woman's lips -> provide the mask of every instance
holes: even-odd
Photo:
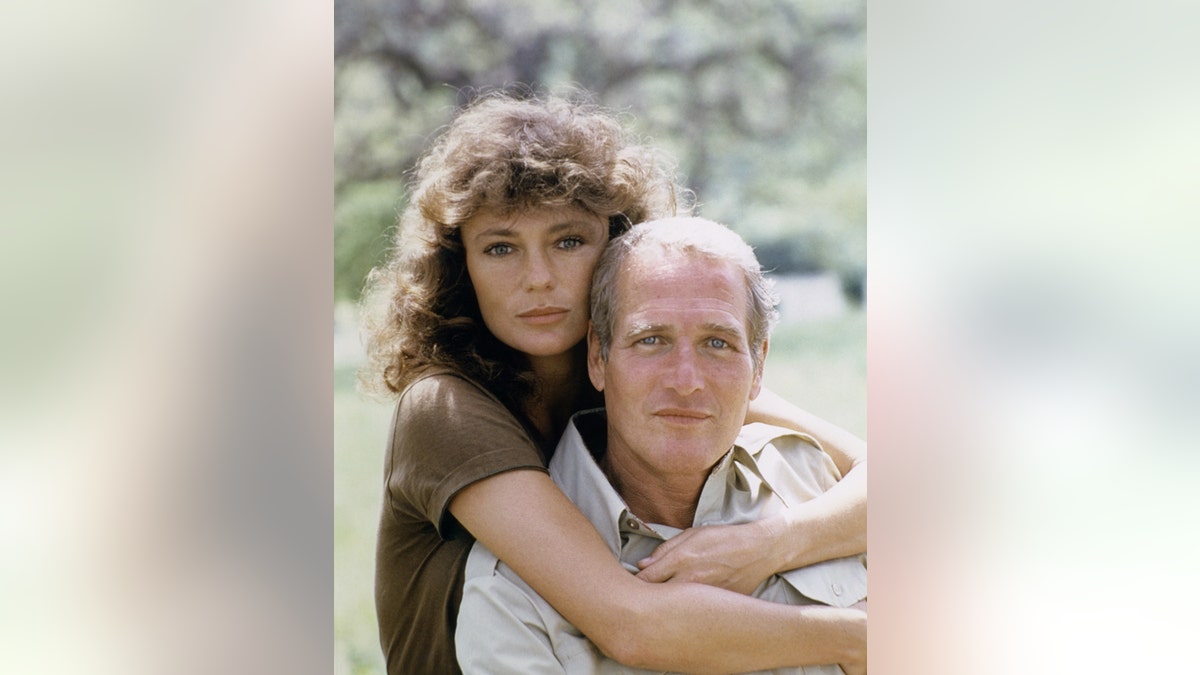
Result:
[[[554,323],[562,319],[568,314],[569,310],[565,308],[549,306],[535,308],[518,313],[517,317],[529,324],[540,325]]]

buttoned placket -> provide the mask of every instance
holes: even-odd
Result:
[[[623,566],[631,572],[636,573],[641,570],[636,566],[638,561],[651,555],[660,544],[679,532],[674,528],[665,528],[665,526],[652,526],[636,516],[625,508],[617,515],[617,522],[621,541],[618,556]]]

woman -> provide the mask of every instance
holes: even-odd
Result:
[[[857,662],[862,656],[865,618],[848,610],[807,611],[754,600],[722,588],[746,593],[773,572],[865,550],[865,463],[858,440],[767,395],[750,418],[809,430],[822,440],[844,474],[860,466],[825,496],[778,520],[731,527],[694,529],[661,546],[637,579],[623,570],[586,519],[549,479],[544,466],[572,412],[603,403],[586,378],[584,342],[591,271],[603,247],[632,223],[688,210],[666,164],[648,148],[631,143],[615,119],[589,106],[558,100],[522,100],[496,95],[482,98],[458,115],[418,164],[411,200],[403,213],[394,256],[368,280],[366,328],[369,362],[362,374],[364,385],[399,397],[389,445],[376,566],[376,605],[390,674],[457,672],[452,641],[466,557],[475,537],[482,541],[605,652],[629,665],[671,670],[728,671],[817,662]],[[654,584],[667,580],[704,582]]]

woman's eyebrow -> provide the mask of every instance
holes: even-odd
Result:
[[[550,234],[556,234],[560,232],[578,229],[590,229],[593,225],[592,223],[580,220],[567,220],[553,225],[550,229]]]
[[[489,237],[510,237],[515,236],[516,229],[515,226],[510,224],[488,228],[476,234],[472,239],[479,240]],[[591,223],[580,220],[569,220],[552,225],[548,231],[551,234],[557,234],[563,231],[568,231],[576,229],[586,229],[590,227]]]
[[[476,234],[472,239],[479,240],[489,237],[509,237],[513,235],[515,231],[514,227],[510,225],[508,226],[499,226],[486,229]]]

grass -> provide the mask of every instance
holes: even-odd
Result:
[[[345,367],[335,370],[334,413],[335,419],[334,460],[335,464],[334,543],[335,571],[334,607],[335,675],[362,675],[385,673],[384,664],[378,641],[373,602],[373,579],[375,538],[382,495],[382,467],[388,428],[391,418],[391,406],[363,400],[354,390],[354,367]]]
[[[377,675],[385,672],[377,634],[373,604],[373,578],[375,538],[382,495],[382,465],[392,406],[368,401],[354,392],[354,365],[340,365],[334,372],[335,458],[335,524],[334,539],[335,571],[335,675]],[[863,437],[866,429],[866,319],[863,311],[854,310],[832,319],[780,326],[773,336],[766,368],[766,384],[781,396]]]
[[[792,324],[778,328],[772,336],[764,378],[765,385],[787,400],[828,420],[864,438],[866,433],[866,314],[861,308],[847,312],[836,318]]]

